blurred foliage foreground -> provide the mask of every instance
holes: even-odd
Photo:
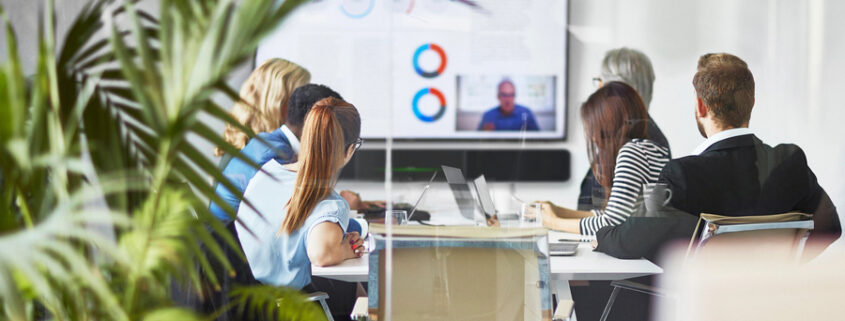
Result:
[[[208,211],[208,201],[217,199],[208,178],[223,179],[219,169],[187,138],[204,140],[238,154],[198,117],[213,117],[252,133],[228,116],[225,109],[213,102],[212,95],[240,99],[225,81],[235,67],[249,60],[262,37],[273,31],[301,1],[245,0],[161,0],[157,15],[136,9],[136,1],[91,0],[74,19],[64,39],[56,40],[54,4],[46,0],[40,8],[38,35],[21,35],[38,44],[34,74],[24,75],[17,47],[17,37],[4,9],[0,6],[6,36],[5,61],[0,62],[0,319],[21,320],[211,320],[232,313],[264,319],[320,319],[322,311],[296,291],[266,286],[241,287],[222,295],[231,297],[227,304],[206,312],[177,303],[174,287],[204,300],[220,288],[221,280],[236,273],[221,248],[228,245],[237,248],[236,240]]]

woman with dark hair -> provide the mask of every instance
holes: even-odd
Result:
[[[644,184],[656,182],[661,170],[670,159],[668,149],[648,139],[647,131],[648,119],[645,103],[635,89],[622,82],[610,82],[591,95],[581,108],[581,116],[587,142],[587,150],[592,170],[605,192],[604,208],[587,211],[579,211],[557,206],[549,202],[544,202],[542,207],[543,217],[543,225],[551,229],[586,235],[594,235],[601,227],[618,225],[625,221],[642,203],[641,191]]]
[[[296,162],[284,165],[275,160],[268,161],[250,182],[243,196],[253,206],[241,206],[238,211],[238,217],[243,225],[236,223],[237,235],[255,279],[265,284],[295,288],[311,292],[320,287],[312,284],[311,265],[324,266],[336,265],[347,259],[359,257],[364,253],[363,240],[357,231],[346,233],[350,210],[348,204],[334,189],[341,169],[349,161],[361,144],[360,134],[361,122],[359,114],[354,106],[342,100],[331,97],[318,101],[307,115],[302,129],[300,153]],[[332,296],[329,305],[355,299],[353,295],[348,298]],[[348,315],[348,310],[339,315]],[[327,292],[331,289],[318,289]]]

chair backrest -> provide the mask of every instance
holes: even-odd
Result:
[[[765,320],[769,321],[790,320],[842,320],[842,313],[838,306],[845,295],[845,275],[841,272],[845,263],[845,255],[840,251],[830,251],[808,263],[800,264],[793,260],[762,255],[750,260],[747,254],[756,252],[757,248],[740,244],[728,246],[707,245],[720,248],[705,259],[696,260],[695,264],[688,264],[684,258],[684,249],[675,248],[664,253],[664,260],[661,264],[667,273],[662,275],[658,285],[672,297],[658,297],[655,301],[655,313],[652,320],[682,320],[686,321],[723,320]]]
[[[549,262],[547,254],[547,235],[544,229],[532,229],[472,227],[393,226],[392,249],[391,320],[551,320],[552,310]],[[368,299],[370,320],[387,320],[384,300],[387,294],[386,281],[386,253],[387,237],[377,234],[384,231],[384,226],[372,225],[371,229],[377,245],[370,255],[370,269]]]
[[[741,244],[747,248],[756,248],[751,254],[758,253],[765,253],[765,255],[796,259],[800,256],[809,233],[813,228],[812,215],[798,212],[790,212],[781,214],[733,217],[710,214],[702,214],[699,224],[704,223],[704,227],[700,229],[701,236],[697,241],[694,235],[690,243],[690,249],[695,245],[694,256],[708,255],[716,249],[725,248],[721,245]],[[696,232],[700,231],[697,226]]]

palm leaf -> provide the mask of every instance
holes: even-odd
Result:
[[[155,308],[171,306],[168,290],[171,279],[190,280],[198,286],[203,278],[195,266],[206,272],[216,264],[230,271],[231,266],[214,237],[237,249],[237,242],[205,207],[209,199],[221,204],[208,178],[219,179],[227,189],[235,190],[216,166],[187,139],[192,136],[218,145],[257,168],[198,119],[207,114],[252,134],[210,99],[217,94],[239,99],[225,82],[232,69],[250,59],[261,37],[275,29],[288,12],[304,1],[286,1],[278,7],[273,0],[244,1],[237,5],[233,0],[199,1],[162,0],[158,18],[135,8],[132,0],[114,8],[107,5],[113,0],[93,0],[73,21],[60,50],[56,51],[54,5],[47,0],[39,24],[37,70],[29,82],[21,72],[14,33],[0,5],[0,14],[6,23],[7,59],[0,69],[0,104],[10,108],[0,108],[0,230],[8,231],[0,237],[0,312],[12,319],[147,319],[197,318],[184,310]],[[301,316],[313,306],[295,298],[296,290],[265,290],[266,297],[281,298],[281,316]],[[118,242],[87,229],[90,224],[115,224]],[[99,211],[87,210],[80,194],[106,198],[108,207]],[[104,186],[97,176],[115,172],[117,193],[105,192],[91,186]],[[141,190],[132,187],[133,175],[141,175],[146,183]],[[245,292],[251,302],[262,302],[260,290]],[[214,273],[204,273],[213,286],[218,283]],[[117,18],[128,20],[127,26],[113,23]],[[108,30],[107,38],[97,38],[102,29]]]
[[[143,317],[142,321],[169,321],[173,320],[192,321],[200,321],[205,319],[198,316],[191,311],[183,309],[175,308],[163,308],[148,313]]]
[[[276,320],[326,320],[324,312],[320,309],[316,303],[308,301],[306,296],[298,291],[291,289],[266,285],[258,285],[260,286],[239,287],[232,290],[231,294],[237,315],[243,318],[253,319]]]
[[[79,290],[91,292],[91,297],[74,296],[61,298],[64,300],[74,300],[76,305],[85,306],[95,301],[113,319],[128,320],[109,290],[109,285],[89,262],[84,253],[76,250],[76,244],[82,244],[101,249],[100,253],[108,256],[113,264],[127,264],[127,258],[120,253],[112,242],[91,231],[88,226],[94,226],[104,224],[116,224],[123,227],[129,222],[121,214],[105,210],[87,210],[82,207],[92,195],[99,196],[100,192],[93,193],[87,189],[88,193],[76,193],[69,200],[32,228],[5,235],[0,238],[0,279],[4,279],[4,286],[0,286],[0,302],[25,302],[33,299],[62,315],[63,306],[56,293],[62,293],[61,287],[69,285]],[[6,305],[6,315],[12,319],[21,319],[20,311]],[[33,297],[21,296],[19,289],[29,287],[32,291]],[[15,278],[9,277],[16,274],[20,276]]]

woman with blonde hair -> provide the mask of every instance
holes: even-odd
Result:
[[[223,131],[223,138],[227,143],[240,150],[242,155],[260,166],[274,158],[284,163],[291,162],[295,159],[297,140],[290,130],[283,125],[287,121],[288,106],[295,89],[305,85],[310,81],[310,73],[302,67],[285,59],[273,58],[264,62],[253,71],[242,86],[239,95],[241,100],[232,107],[230,113],[239,123],[248,127],[262,139],[249,148],[245,148],[250,140],[249,135],[228,123]],[[219,166],[225,176],[238,190],[234,191],[219,183],[215,184],[216,193],[226,204],[211,203],[210,211],[219,219],[227,223],[237,211],[240,204],[239,194],[244,190],[257,169],[240,159],[226,153],[219,147],[215,149],[215,156],[222,156]]]
[[[298,159],[295,163],[282,164],[275,160],[268,161],[255,176],[247,187],[243,197],[253,206],[241,206],[237,216],[242,224],[236,224],[237,235],[255,279],[265,284],[290,287],[307,291],[321,290],[329,293],[331,289],[318,289],[312,284],[311,265],[323,266],[336,265],[347,259],[359,257],[364,253],[363,241],[357,232],[346,233],[350,211],[348,204],[334,189],[341,170],[361,145],[360,133],[361,123],[359,114],[354,106],[342,100],[330,97],[318,101],[308,113],[303,127],[301,149]],[[330,294],[331,301],[338,303],[355,299],[353,294],[348,298]],[[333,314],[348,315],[348,311],[337,311],[333,310]]]
[[[230,112],[231,116],[241,124],[252,129],[253,133],[271,132],[279,128],[284,124],[287,113],[289,97],[295,89],[310,82],[310,72],[295,63],[279,58],[271,58],[264,62],[252,72],[242,86],[239,95],[241,100],[234,105]],[[242,149],[250,138],[246,133],[227,123],[223,133],[224,140],[236,148]],[[224,156],[224,151],[219,148],[215,148],[215,156]]]

